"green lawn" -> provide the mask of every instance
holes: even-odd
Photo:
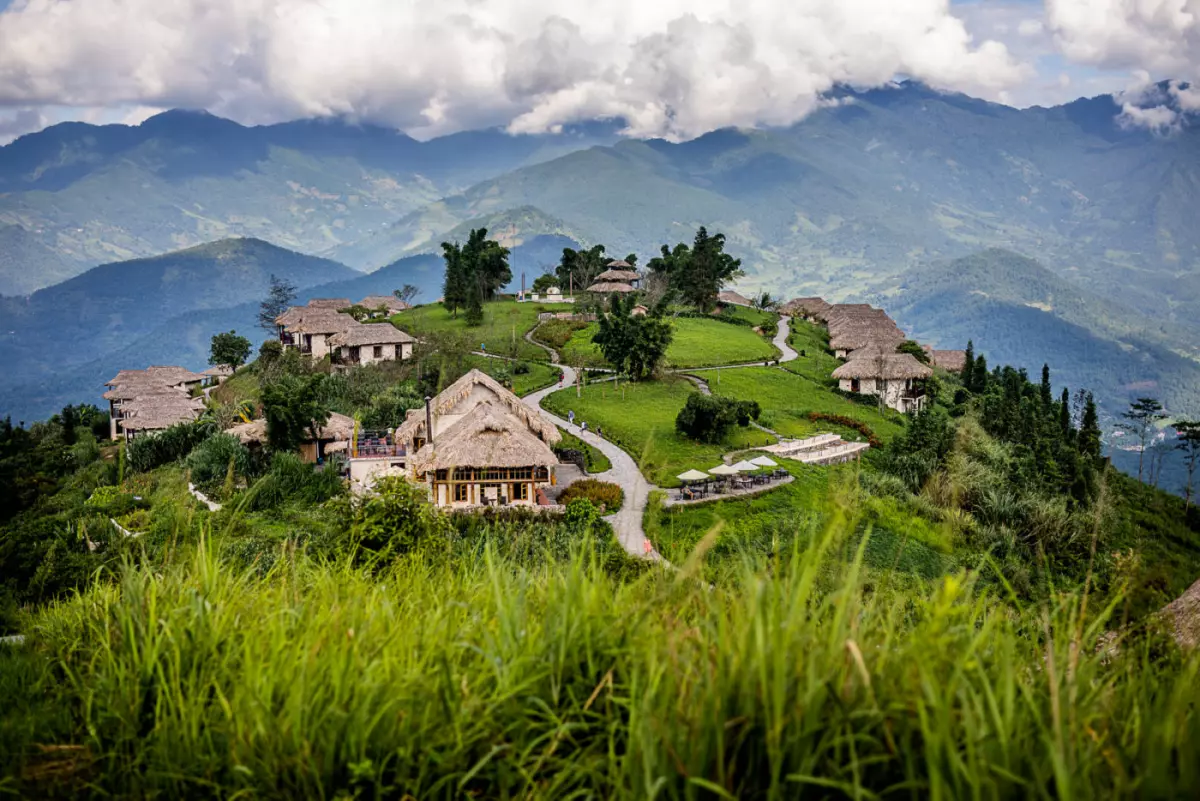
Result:
[[[470,328],[461,309],[456,319],[440,304],[428,304],[401,312],[389,319],[398,327],[415,336],[423,334],[455,334],[467,338],[472,349],[480,349],[482,344],[488,352],[537,361],[548,361],[548,354],[541,348],[525,340],[523,335],[537,325],[537,314],[551,309],[542,304],[524,303],[503,299],[484,304],[484,323]]]
[[[707,319],[682,317],[674,319],[674,337],[666,355],[666,366],[675,368],[702,367],[750,362],[775,358],[780,354],[771,342],[755,333],[751,328]],[[563,358],[570,363],[580,363],[586,366],[606,366],[603,358],[592,340],[598,330],[598,324],[592,324],[573,335],[562,349]]]
[[[620,389],[608,382],[583,387],[582,397],[578,398],[573,387],[549,395],[542,405],[564,418],[570,410],[576,411],[576,423],[586,421],[591,429],[602,428],[605,438],[614,442],[632,455],[650,481],[661,486],[679,486],[675,476],[691,468],[706,469],[717,464],[725,452],[771,443],[771,436],[752,428],[735,428],[727,443],[720,445],[700,444],[683,437],[675,431],[674,421],[690,393],[696,391],[691,383],[681,378],[622,384]]]
[[[876,408],[851,401],[804,377],[778,368],[746,367],[719,371],[719,384],[716,371],[703,374],[714,394],[758,401],[763,410],[761,424],[787,437],[802,437],[829,431],[841,434],[848,439],[861,438],[856,432],[824,421],[813,422],[807,419],[807,414],[814,411],[847,416],[867,424],[885,443],[902,430],[900,416],[895,414],[881,415]]]
[[[831,387],[836,383],[831,378],[831,374],[842,362],[831,353],[828,348],[829,336],[824,327],[794,318],[790,321],[791,333],[787,343],[800,355],[796,360],[781,365],[790,371]]]
[[[761,326],[767,323],[776,321],[780,318],[776,312],[762,311],[752,308],[740,306],[730,306],[727,311],[721,313],[726,315],[749,322],[754,326]]]
[[[913,577],[932,578],[954,568],[953,535],[946,524],[932,522],[894,499],[869,497],[856,491],[858,465],[852,463],[831,467],[817,467],[781,459],[777,460],[796,478],[791,484],[750,497],[690,506],[663,507],[659,502],[649,504],[644,522],[647,535],[661,554],[675,565],[683,564],[706,534],[718,528],[716,539],[706,556],[705,578],[713,582],[721,579],[724,573],[738,570],[743,559],[763,561],[777,557],[785,559],[792,546],[806,548],[813,535],[838,517],[848,518],[861,534],[871,531],[864,560],[871,571],[904,574],[899,581],[911,581]],[[850,559],[861,538],[847,542],[844,558]]]
[[[466,357],[465,362],[471,367],[477,368],[507,385],[511,384],[512,391],[519,396],[523,396],[556,383],[559,376],[559,370],[544,362],[523,361],[518,363],[528,368],[528,372],[516,372],[515,363],[506,360],[494,359],[472,354]]]

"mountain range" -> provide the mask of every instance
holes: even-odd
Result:
[[[420,143],[393,131],[334,120],[248,127],[197,112],[166,112],[138,126],[58,125],[0,148],[0,293],[11,295],[60,284],[0,306],[13,322],[0,352],[10,379],[0,393],[0,410],[42,414],[65,396],[70,371],[123,352],[146,336],[163,361],[199,358],[212,331],[245,326],[270,269],[293,270],[303,291],[343,281],[377,283],[378,292],[415,282],[432,298],[440,278],[439,244],[481,225],[514,250],[515,284],[555,264],[563,246],[605,243],[612,253],[652,256],[662,244],[689,240],[699,224],[723,233],[746,273],[740,291],[878,299],[918,336],[956,348],[970,338],[992,359],[1039,368],[1043,359],[1074,385],[1091,385],[1115,408],[1131,393],[1154,390],[1178,410],[1193,408],[1200,326],[1191,311],[1200,299],[1200,230],[1192,221],[1200,200],[1200,131],[1191,120],[1169,136],[1124,125],[1113,97],[1082,99],[1063,106],[1020,110],[906,83],[872,91],[839,90],[818,112],[790,128],[716,131],[686,143],[618,139],[619,123],[588,123],[554,136],[510,136],[500,131],[469,132]],[[68,368],[38,363],[36,342],[57,336],[71,343]],[[194,332],[196,342],[172,351],[156,333],[168,324]],[[228,263],[243,258],[261,268],[240,273]],[[144,276],[147,260],[163,271],[157,284]],[[104,293],[123,285],[125,299]]]

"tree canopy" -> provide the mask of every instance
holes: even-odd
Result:
[[[235,370],[247,361],[251,351],[251,343],[248,338],[237,335],[235,330],[216,334],[211,338],[209,364],[216,366],[226,366],[233,370]]]
[[[329,419],[330,411],[321,398],[321,385],[325,377],[320,374],[304,375],[284,375],[278,380],[263,387],[261,397],[269,447],[277,451],[295,451],[307,440],[317,438],[318,431]]]
[[[556,269],[556,274],[560,288],[568,289],[573,287],[575,291],[585,289],[594,282],[595,277],[605,271],[609,259],[605,256],[605,245],[598,244],[589,249],[577,251],[571,248],[564,248],[561,262]]]
[[[727,283],[742,276],[741,262],[724,252],[726,237],[720,233],[710,235],[703,225],[698,230],[691,246],[681,243],[672,248],[663,244],[660,256],[650,260],[648,267],[654,273],[666,276],[671,287],[677,291],[683,302],[706,312],[715,306],[720,292]]]
[[[271,333],[276,332],[278,327],[275,321],[294,301],[296,297],[296,286],[287,280],[272,274],[269,278],[269,284],[268,295],[260,304],[258,315],[258,326]]]
[[[661,303],[645,315],[633,315],[634,299],[613,294],[609,311],[598,318],[599,330],[592,340],[599,347],[606,360],[618,370],[636,380],[650,376],[662,361],[673,337],[672,325],[663,316],[664,310]]]
[[[471,231],[465,244],[445,242],[441,244],[446,268],[443,289],[443,303],[455,317],[459,308],[466,308],[471,318],[476,316],[475,311],[483,302],[493,299],[500,289],[512,280],[512,273],[508,263],[509,251],[494,240],[487,239],[487,228],[479,228]],[[478,317],[481,322],[482,315],[480,310]]]

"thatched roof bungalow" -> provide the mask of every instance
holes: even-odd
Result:
[[[204,408],[203,398],[191,398],[191,389],[206,380],[206,375],[175,366],[154,365],[142,370],[122,370],[105,384],[110,388],[102,395],[110,404],[110,437],[114,439],[123,434],[128,438],[139,432],[165,429],[178,423],[195,420]]]
[[[394,440],[413,455],[409,476],[428,484],[435,503],[441,506],[468,507],[495,504],[534,505],[538,486],[554,482],[557,459],[550,448],[562,438],[556,427],[489,376],[474,368],[428,403],[427,408],[410,410],[406,420],[395,433]],[[428,430],[427,419],[432,422],[432,437]]]
[[[726,290],[718,293],[718,302],[722,304],[749,307],[753,307],[753,302],[736,292],[731,290]]]
[[[371,295],[362,299],[357,305],[373,311],[383,309],[386,315],[389,316],[411,308],[412,306],[393,295]]]
[[[873,345],[890,346],[892,350],[906,338],[903,332],[893,326],[883,325],[873,325],[846,329],[832,336],[830,340],[830,347],[838,358],[849,358],[853,352]]]
[[[326,339],[334,362],[342,364],[369,364],[385,361],[400,361],[411,357],[415,338],[386,321],[366,324],[351,320],[351,324]]]
[[[790,300],[781,307],[782,312],[790,316],[798,316],[804,319],[823,321],[833,306],[820,297],[803,297]]]
[[[596,276],[595,282],[607,282],[628,283],[633,284],[640,280],[640,276],[636,271],[627,269],[608,269]]]
[[[839,388],[844,391],[878,396],[883,404],[900,412],[915,412],[924,406],[925,400],[923,381],[933,375],[933,370],[908,353],[887,353],[881,352],[852,359],[834,370],[832,376],[839,381]]]
[[[328,452],[343,450],[354,436],[356,423],[353,418],[337,413],[330,413],[329,419],[318,430],[316,440],[309,440],[301,445],[300,454],[305,461],[312,463],[324,458]],[[236,425],[226,429],[225,433],[236,436],[243,445],[260,446],[267,443],[266,419],[260,418],[249,422]]]

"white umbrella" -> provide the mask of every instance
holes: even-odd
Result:
[[[763,467],[777,467],[778,463],[766,456],[761,456],[749,461],[754,464]]]
[[[725,476],[737,474],[739,471],[737,467],[721,464],[707,471],[712,475]]]
[[[709,475],[701,471],[691,469],[677,476],[678,479],[682,481],[698,481],[708,479]]]
[[[760,466],[752,462],[743,460],[732,466],[735,471],[741,472],[754,471],[760,469]]]

